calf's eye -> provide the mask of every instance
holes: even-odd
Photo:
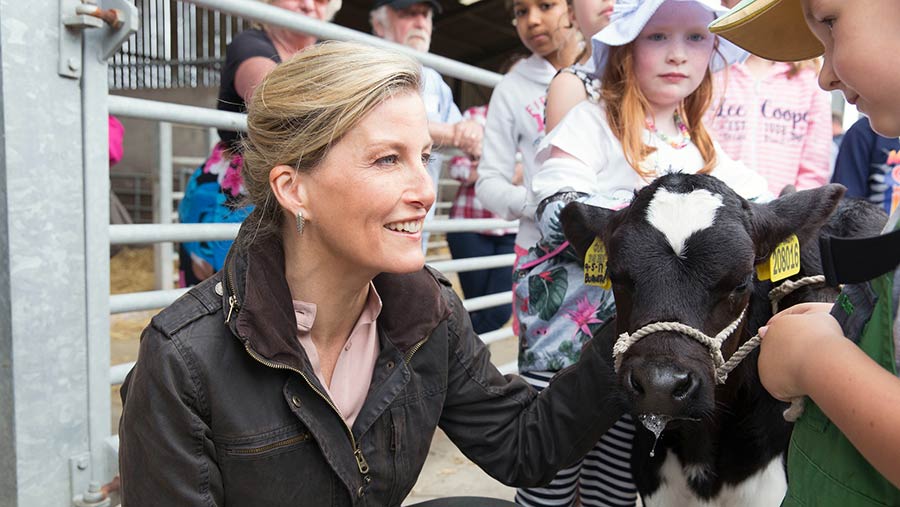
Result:
[[[750,286],[752,279],[751,277],[747,277],[740,283],[734,287],[733,292],[737,293],[746,291]]]

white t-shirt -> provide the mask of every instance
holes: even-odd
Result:
[[[626,161],[622,146],[607,124],[605,109],[585,100],[570,110],[557,127],[546,136],[538,150],[537,161],[542,166],[532,180],[534,207],[544,199],[562,191],[577,191],[591,195],[591,204],[616,209],[630,203],[635,191],[652,182],[653,178],[644,179]],[[692,142],[678,150],[644,129],[644,143],[657,149],[643,161],[645,169],[650,170],[657,176],[675,172],[695,173],[703,168],[704,162],[701,153]],[[743,198],[766,202],[773,197],[768,191],[765,179],[739,162],[729,158],[716,143],[717,165],[711,174],[723,181]],[[552,147],[557,147],[575,158],[550,158]]]

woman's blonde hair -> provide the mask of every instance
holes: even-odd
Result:
[[[325,42],[311,46],[275,68],[255,90],[248,108],[248,133],[243,142],[243,178],[249,203],[256,207],[246,221],[253,225],[258,233],[247,236],[248,244],[259,237],[279,234],[283,213],[273,194],[269,181],[270,170],[277,165],[287,165],[302,173],[314,170],[333,147],[370,112],[386,100],[399,93],[420,93],[420,65],[412,59],[400,53],[357,43],[343,42]]]
[[[646,116],[650,108],[649,103],[639,87],[633,65],[633,42],[622,46],[611,46],[601,85],[601,96],[606,109],[607,118],[610,128],[622,145],[625,158],[635,171],[645,178],[658,176],[651,170],[645,169],[642,164],[646,157],[656,151],[655,147],[647,146],[643,140]],[[700,84],[696,90],[683,100],[679,113],[686,125],[692,141],[697,147],[704,161],[704,167],[698,172],[706,174],[712,171],[716,164],[716,154],[712,139],[702,122],[702,118],[712,100],[713,85],[711,71],[707,68]]]

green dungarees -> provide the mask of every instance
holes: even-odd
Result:
[[[788,491],[782,506],[833,506],[837,507],[876,506],[900,506],[900,491],[871,466],[840,431],[811,400],[807,399],[805,411],[794,427],[788,454]],[[858,342],[859,347],[880,365],[896,375],[893,329],[893,317],[897,304],[893,295],[894,272],[890,272],[869,282],[870,293],[877,297],[870,317],[862,329]],[[842,294],[835,306],[850,314],[864,309],[856,307]]]

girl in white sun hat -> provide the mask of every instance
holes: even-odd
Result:
[[[516,266],[516,301],[527,302],[514,308],[520,321],[520,371],[524,375],[551,375],[576,361],[582,343],[616,311],[611,290],[584,284],[581,264],[563,236],[557,215],[566,203],[577,198],[609,209],[627,205],[636,191],[666,172],[713,173],[746,198],[769,196],[764,178],[727,157],[715,144],[701,122],[712,96],[711,70],[739,60],[746,53],[709,32],[707,25],[727,9],[714,0],[617,1],[610,24],[591,38],[597,75],[601,78],[599,103],[584,101],[575,106],[549,134],[539,148],[537,163],[542,165],[531,183],[542,238]],[[629,457],[635,425],[627,415],[606,434],[592,452],[599,454],[601,476],[613,468],[621,480],[630,479]],[[528,291],[551,285],[565,291],[564,297],[543,297]],[[608,490],[604,502],[628,502]],[[602,455],[605,442],[616,451]]]
[[[582,103],[572,109],[542,144],[537,157],[542,166],[532,183],[535,205],[564,191],[590,194],[599,204],[615,207],[627,204],[635,191],[662,174],[670,172],[713,173],[745,196],[758,197],[765,192],[758,184],[766,182],[722,152],[704,127],[702,119],[712,97],[712,71],[745,58],[746,52],[710,33],[706,26],[727,9],[714,0],[628,0],[616,2],[611,23],[592,38],[593,56],[597,73],[601,78],[601,100],[599,104]]]

